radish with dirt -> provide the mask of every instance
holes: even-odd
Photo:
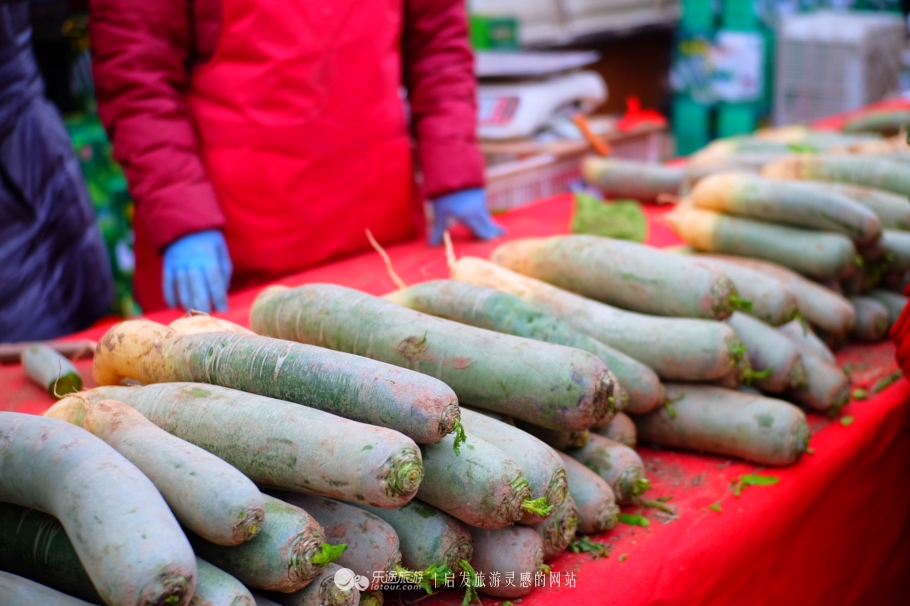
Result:
[[[383,298],[414,310],[484,329],[582,349],[600,358],[617,379],[622,395],[614,394],[615,407],[620,410],[626,407],[634,412],[645,412],[659,405],[663,399],[663,392],[656,374],[647,366],[575,329],[563,321],[539,309],[515,296],[490,287],[449,280],[432,280],[391,292]]]
[[[177,521],[154,485],[139,469],[101,440],[80,428],[56,419],[11,412],[0,412],[0,500],[45,512],[59,520],[104,603],[122,606],[162,606],[166,604],[188,605],[192,596],[197,569],[193,552]]]
[[[619,521],[620,510],[616,502],[614,493],[608,482],[586,466],[564,453],[559,453],[566,467],[569,484],[569,491],[577,510],[577,532],[581,534],[594,534],[612,529]]]
[[[637,441],[637,435],[634,422],[629,416],[623,413],[619,413],[609,424],[598,426],[591,430],[598,434],[634,449]]]
[[[523,275],[535,278],[590,298],[633,311],[663,316],[711,319],[722,319],[729,316],[735,308],[738,294],[730,278],[720,272],[695,263],[691,259],[637,243],[593,236],[574,235],[521,239],[500,245],[491,255],[492,262]]]
[[[738,312],[724,322],[730,325],[745,345],[751,368],[751,382],[762,391],[778,393],[804,385],[806,380],[804,366],[799,352],[789,339],[770,326],[746,314]]]
[[[563,552],[575,538],[578,522],[578,512],[572,496],[568,496],[562,503],[553,510],[552,514],[543,521],[535,526],[536,530],[543,540],[544,560],[549,560]]]
[[[794,464],[808,448],[809,432],[805,414],[796,407],[784,401],[711,386],[679,384],[671,384],[667,386],[670,404],[660,410],[634,418],[641,441],[663,446],[738,457],[756,463],[779,466]]]
[[[401,506],[415,496],[423,475],[420,452],[416,444],[404,435],[389,429],[363,424],[299,405],[211,385],[188,383],[163,383],[141,387],[99,387],[61,401],[44,414],[80,424],[86,400],[91,403],[112,399],[129,405],[162,429],[223,459],[261,486],[298,492],[311,492],[334,498],[354,500],[389,508]]]
[[[597,434],[590,434],[588,443],[580,448],[567,449],[565,453],[593,471],[610,484],[618,503],[622,504],[627,503],[647,490],[651,486],[644,473],[644,464],[639,455],[631,448]]]
[[[711,381],[730,375],[741,375],[748,362],[742,345],[732,329],[722,323],[693,319],[656,317],[622,310],[563,290],[536,279],[525,276],[476,257],[462,257],[456,261],[451,258],[449,265],[453,280],[495,288],[514,295],[565,322],[574,328],[638,360],[656,371],[661,377],[670,379]]]
[[[512,526],[496,530],[470,529],[475,551],[469,563],[478,574],[483,574],[486,580],[483,587],[478,588],[481,592],[495,597],[513,599],[529,594],[533,586],[529,583],[524,587],[517,580],[527,573],[532,577],[538,571],[544,560],[543,540],[534,528],[523,526]],[[506,582],[507,575],[516,580],[511,585]],[[495,577],[501,581],[495,586],[490,579]]]
[[[141,319],[125,321],[109,329],[97,346],[93,366],[94,379],[100,385],[118,385],[124,377],[146,384],[183,381],[214,384],[304,405],[354,420],[397,430],[419,442],[435,442],[455,429],[458,419],[457,397],[451,389],[433,378],[373,360],[308,345],[235,332],[181,334],[167,326]]]
[[[497,333],[422,314],[357,290],[329,284],[311,284],[295,288],[270,287],[259,294],[251,310],[251,324],[256,332],[280,339],[287,339],[369,357],[436,377],[451,386],[461,402],[557,429],[583,429],[611,411],[612,382],[607,367],[593,355],[576,349]]]
[[[467,434],[493,444],[515,460],[521,467],[531,489],[531,499],[540,503],[535,512],[525,509],[519,523],[536,525],[546,519],[552,509],[559,506],[565,498],[568,490],[565,469],[560,457],[551,447],[533,436],[515,427],[470,410],[462,409],[462,422]]]

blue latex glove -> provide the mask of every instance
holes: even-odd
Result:
[[[493,221],[487,208],[485,191],[482,187],[462,190],[445,195],[433,200],[435,215],[434,226],[430,235],[430,244],[434,246],[441,244],[443,240],[443,234],[452,220],[456,220],[468,227],[475,236],[482,240],[489,240],[504,235],[505,230]]]
[[[192,309],[208,313],[212,308],[212,303],[217,311],[222,312],[227,310],[227,291],[233,268],[223,234],[218,230],[208,230],[190,234],[177,239],[165,249],[163,259],[163,284],[165,300],[170,308],[181,307],[188,311]]]

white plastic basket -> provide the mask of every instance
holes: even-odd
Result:
[[[779,125],[802,123],[858,108],[896,93],[899,89],[900,55],[906,40],[905,24],[900,15],[887,13],[843,12],[822,12],[784,17],[778,35],[776,70],[774,122]]]

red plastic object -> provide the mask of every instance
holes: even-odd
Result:
[[[644,124],[651,124],[662,127],[667,126],[667,120],[662,114],[655,110],[651,109],[642,109],[640,100],[634,96],[630,96],[626,98],[627,110],[625,114],[617,123],[617,127],[624,132],[629,132]]]

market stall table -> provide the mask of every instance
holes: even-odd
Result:
[[[565,553],[550,563],[553,572],[529,579],[537,588],[520,601],[524,606],[594,604],[772,604],[776,606],[828,604],[910,604],[910,383],[902,379],[873,396],[871,386],[895,370],[892,346],[887,343],[874,346],[849,346],[838,353],[839,365],[851,363],[853,387],[869,389],[869,399],[849,403],[837,420],[809,414],[812,452],[791,468],[767,469],[725,458],[640,448],[653,486],[648,498],[666,497],[677,510],[675,518],[652,509],[627,508],[625,512],[640,514],[650,519],[649,527],[624,525],[593,539],[610,545],[610,557]],[[378,254],[368,253],[310,270],[280,281],[289,285],[317,282],[338,283],[379,295],[395,288]],[[559,196],[499,216],[510,238],[566,233],[572,210],[571,197]],[[388,248],[395,269],[406,283],[448,277],[443,250],[412,241]],[[27,381],[18,365],[0,366],[0,408],[39,414],[52,403],[51,397]],[[680,243],[660,218],[664,208],[649,206],[649,243],[660,247]],[[233,294],[225,318],[248,326],[248,311],[258,291]],[[487,257],[497,243],[470,242],[462,231],[455,231],[456,254]],[[749,487],[736,497],[731,486],[740,475],[759,472],[780,479],[776,485]],[[420,604],[460,604],[462,593],[450,591],[422,600]],[[181,314],[172,311],[150,314],[148,318],[167,323]],[[99,339],[106,327],[100,325],[73,337]],[[89,359],[76,362],[91,387]],[[486,598],[484,604],[497,604],[503,601]]]

